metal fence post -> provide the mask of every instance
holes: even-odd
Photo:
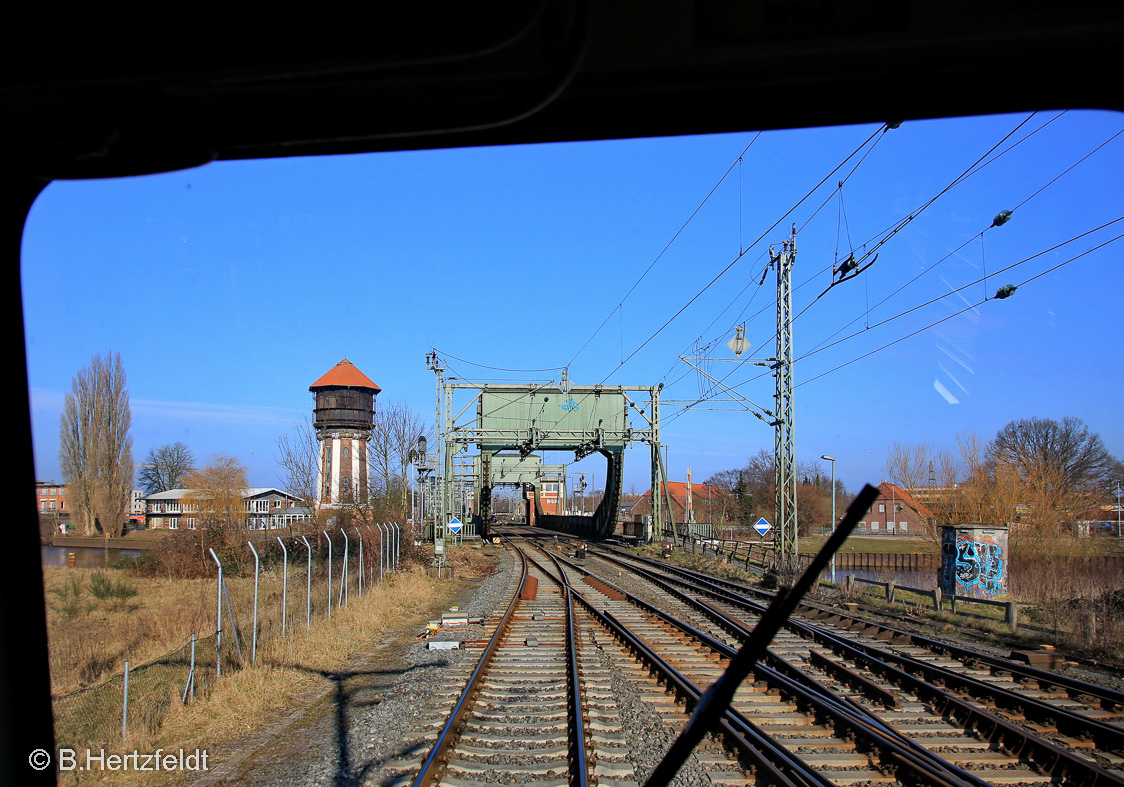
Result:
[[[384,542],[385,544],[383,525],[380,523],[377,524],[380,532],[380,550],[379,581],[381,585],[383,582],[383,572],[385,560],[385,549]]]
[[[307,578],[306,601],[306,628],[310,628],[311,612],[311,572],[312,554],[311,547],[306,536],[301,536],[302,539],[308,551],[308,565]]]
[[[287,549],[281,538],[276,537],[283,551],[283,584],[282,607],[282,638],[286,633],[287,605]]]
[[[221,654],[222,632],[222,589],[223,585],[222,566],[213,549],[212,547],[208,550],[218,566],[217,604],[216,645],[216,676],[221,678]]]
[[[400,558],[401,528],[398,523],[394,523],[395,530],[394,551],[394,568],[396,572],[399,568]]]
[[[348,599],[348,581],[349,547],[349,540],[343,527],[340,529],[345,541],[345,546],[343,558],[343,565],[341,576],[340,601],[345,609],[347,607]]]
[[[258,607],[259,587],[260,561],[258,553],[252,542],[248,540],[247,543],[253,553],[255,560],[255,577],[253,611],[252,655],[252,664],[256,664],[256,648],[258,629]]]
[[[371,563],[370,580],[369,584],[373,586],[374,584],[374,563],[373,559],[369,561]],[[364,526],[367,528],[369,535],[373,536],[373,532],[369,523]],[[373,548],[373,542],[372,545]]]
[[[393,548],[393,537],[390,523],[385,523],[384,525],[387,535],[387,545],[385,566],[388,576],[392,570]]]
[[[127,735],[127,718],[128,708],[129,686],[129,662],[125,660],[124,669],[123,702],[122,725],[122,740],[126,739]]]
[[[328,585],[327,590],[328,612],[328,619],[331,620],[332,603],[331,605],[332,587],[332,543],[327,531],[322,531],[328,543]]]
[[[194,700],[195,655],[196,643],[196,633],[192,632],[191,638],[190,665],[189,671],[182,700],[182,704],[186,704],[189,696]]]
[[[358,562],[359,566],[358,579],[358,595],[361,599],[363,590],[363,538],[357,526],[355,531],[359,546]]]

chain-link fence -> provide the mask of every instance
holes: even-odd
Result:
[[[215,635],[201,639],[194,637],[182,647],[146,664],[134,667],[100,684],[68,694],[53,701],[56,738],[59,746],[71,748],[104,746],[133,732],[155,733],[173,702],[185,702],[208,695],[215,679]]]
[[[57,745],[76,749],[106,746],[131,734],[157,732],[173,703],[187,703],[207,697],[219,678],[267,656],[281,640],[332,616],[384,582],[397,567],[396,529],[392,527],[349,529],[346,539],[338,528],[325,538],[256,539],[236,563],[227,553],[221,585],[216,581],[213,602],[216,617],[221,613],[221,626],[208,636],[192,636],[183,646],[143,665],[127,666],[125,671],[99,684],[53,699]]]

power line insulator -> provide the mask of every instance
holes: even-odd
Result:
[[[1008,210],[1004,210],[995,216],[993,220],[992,226],[998,227],[1003,225],[1009,221],[1012,216],[1012,211]]]

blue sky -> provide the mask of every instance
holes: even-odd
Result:
[[[1097,112],[1044,113],[908,123],[883,133],[877,125],[777,132],[224,163],[170,174],[102,181],[52,183],[35,202],[24,233],[22,274],[37,478],[58,480],[58,415],[74,374],[96,353],[120,352],[128,375],[136,459],[160,444],[183,440],[201,460],[218,451],[242,458],[255,485],[279,485],[275,442],[312,410],[308,385],[346,356],[395,399],[433,420],[435,383],[424,356],[434,346],[457,377],[547,381],[555,374],[494,371],[569,367],[574,383],[666,385],[664,400],[698,400],[699,382],[677,358],[709,343],[713,357],[732,358],[724,343],[742,321],[756,358],[773,354],[775,279],[758,286],[769,252],[798,224],[794,306],[797,460],[835,455],[838,475],[852,489],[881,479],[887,448],[895,442],[954,447],[958,433],[989,439],[1012,418],[1077,416],[1100,434],[1112,454],[1123,458],[1121,308],[1123,220],[1002,273],[997,271],[1124,216],[1124,134],[1124,116]],[[772,431],[748,413],[667,406],[663,408],[671,478],[702,480],[772,446]],[[863,275],[826,293],[833,260],[867,249],[912,214]],[[648,488],[646,447],[627,453],[625,487]],[[738,390],[771,407],[772,379],[761,376]],[[714,364],[739,384],[758,375],[755,367]],[[959,177],[998,143],[999,156],[957,183]],[[1010,299],[982,301],[1006,283],[1022,284]],[[590,458],[577,467],[603,480],[603,460]],[[1016,209],[1007,225],[987,229],[997,212]],[[803,359],[811,350],[854,333],[859,334]],[[1111,138],[1099,151],[1052,183],[1060,174]]]

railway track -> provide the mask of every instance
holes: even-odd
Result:
[[[718,785],[780,784],[799,787],[907,783],[942,787],[1027,784],[1124,785],[1124,698],[1108,690],[906,635],[860,625],[805,606],[802,619],[789,619],[706,739],[690,756],[691,771]],[[603,552],[580,562],[563,558],[550,541],[535,549],[522,540],[510,547],[525,567],[506,614],[494,622],[494,632],[471,676],[458,676],[461,685],[436,691],[428,728],[417,731],[415,753],[392,767],[414,785],[533,784],[537,787],[626,786],[644,781],[664,751],[637,751],[620,721],[618,703],[626,694],[643,703],[676,733],[686,726],[691,711],[720,677],[765,610],[759,591]]]
[[[807,604],[798,605],[798,614],[808,622],[791,621],[788,629],[803,638],[848,656],[855,654],[865,662],[877,657],[892,666],[965,694],[983,698],[992,707],[1025,717],[1036,733],[1051,724],[1059,735],[1070,729],[1075,735],[1095,739],[1109,764],[1122,765],[1124,752],[1124,692],[1071,678],[1066,675],[891,628]],[[703,593],[714,592],[719,607],[724,605],[750,629],[765,606],[745,597],[766,596],[761,591],[688,571],[660,569],[653,561],[642,561],[643,569],[672,582],[686,580],[685,586]],[[1091,747],[1071,739],[1066,744],[1083,750]],[[849,649],[842,643],[853,640],[855,648]]]
[[[829,628],[791,619],[775,640],[765,664],[796,680],[825,687],[869,708],[883,706],[876,716],[911,739],[970,770],[1009,770],[1012,774],[992,774],[989,782],[1033,783],[1066,777],[1087,782],[1119,782],[1124,758],[1124,694],[1015,662],[860,622],[806,605],[799,608],[803,615],[828,621]],[[745,639],[765,608],[739,594],[759,592],[677,570],[652,570],[650,563],[640,569],[650,579],[666,584],[686,612],[705,615],[730,645]],[[934,718],[952,722],[950,730],[932,726]],[[1016,761],[1030,767],[1034,773],[1018,775]],[[619,568],[630,563],[613,557],[611,565]]]

